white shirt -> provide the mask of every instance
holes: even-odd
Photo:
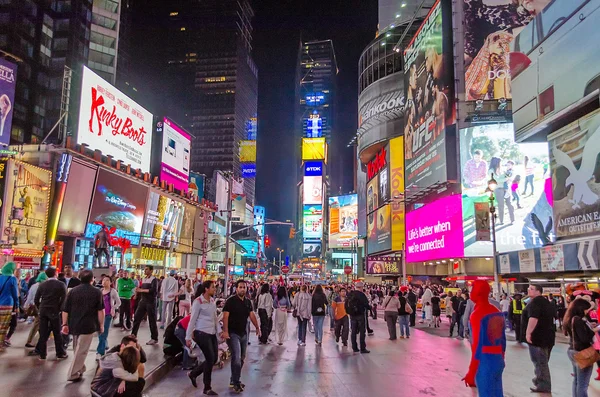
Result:
[[[178,281],[174,277],[168,276],[162,282],[162,292],[161,296],[163,301],[173,301],[176,297],[178,293],[179,288]]]
[[[507,299],[502,299],[500,303],[502,313],[503,312],[508,312],[509,310],[510,305],[510,301]]]
[[[217,310],[215,301],[212,297],[207,301],[204,297],[204,295],[202,295],[193,301],[190,322],[186,334],[186,340],[192,340],[194,329],[208,334],[215,335],[218,331]]]

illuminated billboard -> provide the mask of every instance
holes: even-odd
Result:
[[[135,169],[139,168],[144,172],[149,172],[152,141],[153,121],[153,115],[84,65],[83,69],[77,140],[77,144],[87,144],[91,150],[100,150],[105,155],[110,155],[117,159],[129,164]]]
[[[303,243],[303,257],[321,257],[322,251],[322,242],[319,240],[311,241],[306,239]]]
[[[303,204],[322,204],[323,202],[322,192],[323,188],[323,183],[322,176],[305,176],[303,179]]]
[[[16,85],[17,67],[18,66],[4,59],[0,59],[0,143],[8,145],[10,141],[12,121],[13,116],[14,98]]]
[[[333,248],[350,247],[352,241],[356,240],[358,235],[358,217],[357,194],[331,197],[329,199],[329,247]]]
[[[165,117],[163,121],[163,131],[160,180],[174,185],[174,188],[183,191],[187,190],[189,182],[190,151],[191,143],[191,136],[172,121]]]
[[[308,138],[318,138],[322,137],[323,120],[318,113],[309,115],[311,116],[305,120],[305,136]]]
[[[256,164],[254,163],[242,163],[241,166],[241,173],[243,178],[255,178],[256,176]]]
[[[304,164],[304,176],[322,176],[323,174],[323,163],[320,161],[306,161]]]
[[[245,162],[250,163],[256,163],[256,141],[252,140],[241,140],[240,143],[239,152],[240,158],[240,162],[245,163]]]
[[[256,140],[257,138],[257,118],[255,117],[251,117],[250,119],[246,121],[246,127],[245,125],[246,133],[246,139],[249,140]]]
[[[179,236],[182,228],[185,208],[183,203],[166,196],[150,190],[146,206],[146,213],[142,229],[142,235],[141,240],[142,244],[156,245],[169,248],[178,242]]]
[[[323,219],[322,214],[314,215],[303,215],[303,239],[316,239],[321,240],[323,233]]]
[[[325,160],[325,156],[326,152],[325,148],[326,144],[325,142],[325,138],[302,138],[302,160]]]

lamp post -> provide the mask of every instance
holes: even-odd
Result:
[[[496,209],[494,205],[494,198],[495,200],[494,191],[496,190],[498,183],[494,178],[494,174],[492,172],[491,178],[488,182],[488,187],[486,191],[489,193],[489,209],[491,216],[492,235],[493,249],[494,282],[496,293],[495,291],[494,298],[498,300],[500,291],[499,279],[497,261],[497,247],[496,240],[495,217]]]

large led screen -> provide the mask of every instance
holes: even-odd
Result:
[[[367,258],[366,274],[379,275],[390,274],[397,275],[402,274],[402,257],[383,257],[374,256]]]
[[[191,136],[172,121],[165,117],[163,123],[162,155],[161,172],[160,179],[166,181],[170,184],[173,184],[175,189],[183,191],[187,191],[189,180],[190,150],[191,142]]]
[[[475,220],[475,203],[488,202],[490,197],[485,192],[493,172],[498,185],[495,194],[497,251],[507,252],[539,247],[553,241],[552,209],[550,192],[551,184],[548,149],[548,143],[515,144],[513,124],[498,124],[494,125],[479,126],[461,130],[460,137],[460,155],[462,182],[465,256],[493,256],[493,250],[491,241],[476,241]]]
[[[88,223],[86,229],[86,238],[93,238],[97,232],[101,230],[101,226],[94,224],[97,220],[110,228],[115,227],[114,237],[123,237],[129,239],[133,245],[139,245],[141,232],[144,219],[148,188],[142,184],[129,180],[111,172],[101,169],[98,174],[95,191]]]
[[[77,144],[87,144],[93,150],[100,150],[105,155],[111,155],[117,160],[121,160],[135,168],[139,168],[144,172],[150,171],[150,164],[153,124],[152,114],[86,67],[83,67],[81,97],[77,138]]]
[[[168,248],[177,243],[182,227],[184,216],[184,203],[153,191],[149,192],[146,208],[146,214],[143,225],[141,242],[144,244],[154,245]]]
[[[417,262],[448,258],[460,258],[464,256],[461,200],[461,195],[452,195],[435,201],[406,214],[406,262]]]
[[[322,204],[323,200],[322,193],[323,187],[322,176],[305,176],[303,179],[303,204]]]
[[[358,233],[358,217],[357,194],[331,197],[329,199],[329,248],[335,248],[350,247],[352,242],[357,239]]]
[[[414,38],[404,51],[405,75],[405,84],[407,107],[405,113],[405,150],[406,188],[417,187],[424,188],[447,180],[446,153],[446,128],[456,123],[454,100],[454,88],[451,15],[450,3],[438,1],[433,7]]]
[[[303,239],[321,239],[323,234],[323,222],[322,205],[304,205],[303,212]]]
[[[392,237],[391,232],[391,206],[388,204],[379,208],[375,211],[368,215],[367,224],[367,235],[368,239],[367,242],[367,253],[370,254],[383,251],[390,250],[391,248]]]
[[[326,144],[325,142],[325,138],[302,138],[302,160],[325,160],[325,148]]]
[[[256,163],[256,140],[241,140],[239,148],[240,162],[245,163],[245,162],[250,163]]]
[[[8,145],[10,141],[12,121],[13,116],[14,100],[16,86],[17,68],[18,66],[4,59],[0,59],[0,143],[3,144]]]

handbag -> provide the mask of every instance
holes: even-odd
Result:
[[[595,346],[591,346],[587,348],[578,352],[574,353],[573,357],[577,364],[580,369],[584,369],[594,365],[594,363],[600,360],[600,353],[593,347]]]
[[[297,315],[297,310],[295,307],[292,312],[292,316],[295,318],[297,318],[298,314]]]
[[[413,309],[412,308],[407,301],[405,304],[405,310],[408,314],[412,314],[413,313]]]

